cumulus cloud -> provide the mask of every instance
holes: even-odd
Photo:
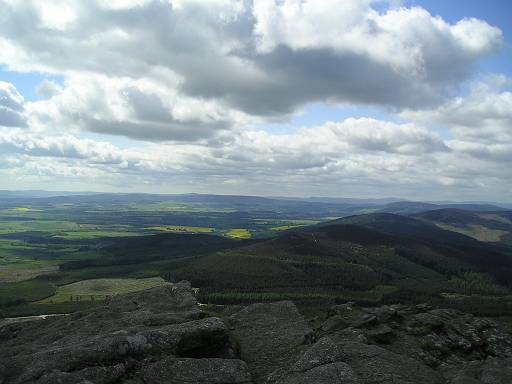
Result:
[[[208,138],[223,130],[230,129],[235,122],[250,121],[242,113],[227,110],[214,101],[200,100],[178,95],[176,92],[149,79],[138,79],[111,77],[100,75],[73,75],[68,78],[62,87],[47,82],[42,85],[44,91],[49,97],[45,100],[27,103],[26,107],[32,128],[42,131],[51,124],[52,130],[84,130],[99,133],[122,135],[145,140],[175,140],[184,141]]]
[[[346,120],[340,124],[328,124],[327,126],[335,132],[348,143],[359,149],[373,151],[377,150],[385,152],[415,155],[428,152],[428,153],[448,151],[449,149],[442,141],[439,136],[422,127],[418,127],[412,124],[398,124],[365,118],[355,119],[351,118]]]
[[[203,167],[208,163],[214,167],[246,164],[243,168],[250,167],[267,167],[300,169],[315,168],[354,154],[369,154],[376,153],[392,155],[416,156],[428,153],[445,152],[449,150],[440,137],[423,128],[410,124],[399,124],[366,118],[355,119],[349,118],[342,122],[330,122],[318,127],[301,128],[287,134],[274,134],[261,130],[237,131],[224,134],[218,141],[205,144],[188,144],[184,145],[162,144],[153,144],[149,156],[141,150],[123,150],[107,142],[85,139],[70,135],[46,135],[19,130],[0,130],[0,147],[4,153],[18,153],[35,157],[59,157],[75,159],[83,159],[93,163],[118,164],[132,162],[154,161],[159,164],[170,164],[188,162],[187,167],[197,162],[198,167]],[[173,151],[169,153],[171,146]]]
[[[289,0],[279,1],[255,0],[253,9],[256,20],[254,31],[257,38],[257,47],[259,52],[270,53],[280,45],[289,46],[293,51],[324,49],[329,49],[340,55],[348,54],[363,55],[376,62],[393,67],[398,70],[407,70],[413,73],[429,75],[434,78],[450,78],[454,75],[449,68],[444,68],[438,65],[452,61],[470,63],[473,57],[485,54],[497,47],[501,40],[501,31],[476,18],[464,19],[452,25],[438,17],[434,17],[421,7],[391,9],[382,14],[371,8],[371,1],[354,1],[340,2],[336,0],[326,0],[319,3],[313,0]],[[449,57],[441,57],[445,53]]]
[[[434,109],[411,111],[406,111],[401,114],[408,119],[425,122],[429,121],[441,124],[451,130],[457,139],[476,141],[490,144],[500,142],[507,142],[512,143],[512,94],[506,87],[512,84],[512,80],[502,76],[492,76],[480,81],[473,82],[467,95],[457,97]]]
[[[453,137],[447,143],[449,147],[458,152],[467,154],[471,156],[496,162],[508,167],[512,158],[512,94],[507,88],[512,82],[509,78],[502,76],[490,76],[482,80],[473,82],[467,95],[457,97],[434,109],[420,110],[413,111],[409,110],[402,113],[403,117],[421,123],[435,123],[449,130]]]
[[[47,72],[64,76],[67,80],[65,88],[54,96],[46,85],[40,89],[50,97],[39,109],[46,109],[65,119],[56,123],[76,125],[80,129],[158,140],[196,140],[209,137],[242,122],[286,119],[304,104],[321,101],[370,104],[394,108],[423,108],[441,103],[457,84],[468,77],[475,61],[496,49],[502,41],[501,31],[478,19],[464,19],[451,24],[419,7],[375,10],[373,1],[295,0],[273,1],[164,1],[160,0],[120,1],[72,1],[1,0],[0,31],[0,63],[14,70]],[[65,109],[65,96],[88,94],[90,99],[74,100],[85,108]]]
[[[51,98],[63,90],[62,89],[55,81],[53,81],[45,79],[39,83],[36,88],[36,93],[40,98],[45,99]]]
[[[25,154],[34,157],[50,157],[78,159],[85,159],[93,163],[118,164],[123,163],[123,158],[120,150],[109,143],[83,139],[78,139],[73,136],[54,136],[46,137],[34,135],[26,132],[9,130],[10,131],[0,131],[0,148],[4,154],[9,153]]]
[[[25,126],[25,120],[23,116],[24,102],[24,98],[11,83],[0,81],[0,126],[19,127]]]
[[[96,185],[105,190],[148,186],[153,191],[239,193],[259,194],[386,195],[420,198],[506,198],[510,191],[512,140],[512,99],[507,78],[497,77],[473,84],[467,96],[456,93],[471,77],[474,64],[481,58],[496,50],[503,40],[501,31],[481,20],[470,18],[450,23],[420,7],[377,7],[373,0],[324,1],[302,0],[205,1],[193,0],[66,0],[0,0],[0,64],[13,71],[49,73],[63,79],[62,83],[43,80],[36,88],[40,100],[26,101],[11,83],[0,82],[0,178],[4,181],[61,185]],[[395,122],[368,118],[353,118],[294,128],[279,134],[262,128],[267,122],[285,122],[309,103],[352,105],[372,105],[398,115]],[[119,146],[120,140],[107,135],[125,136],[137,140],[130,148]],[[450,130],[451,136],[436,134],[431,124]]]
[[[429,198],[429,194],[449,191],[459,196],[473,198],[490,188],[496,196],[504,196],[508,188],[502,179],[511,173],[494,160],[483,157],[481,152],[493,148],[476,146],[469,148],[451,143],[422,127],[412,124],[400,124],[365,118],[355,119],[351,118],[340,122],[330,122],[316,127],[300,128],[284,135],[258,130],[237,130],[221,134],[218,139],[210,143],[146,143],[143,147],[121,148],[110,143],[92,140],[70,135],[50,136],[19,130],[5,129],[0,132],[0,152],[13,163],[17,159],[19,165],[8,170],[13,176],[38,177],[49,180],[98,184],[103,183],[116,188],[149,185],[159,191],[172,185],[175,192],[195,191],[224,193],[229,192],[271,194],[273,190],[285,193],[335,194],[368,195],[379,193],[406,196],[412,194],[417,197]],[[507,155],[506,148],[494,148],[501,151],[504,161]]]

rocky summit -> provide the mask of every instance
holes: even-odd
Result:
[[[305,320],[293,303],[288,301],[253,305],[224,312],[223,318],[212,316],[198,304],[188,281],[112,298],[104,306],[66,316],[45,318],[35,321],[11,322],[0,325],[0,384],[38,383],[89,384],[127,383],[132,384],[191,384],[296,384],[304,383],[333,384],[512,384],[512,336],[492,321],[453,310],[431,308],[426,305],[409,306],[399,305],[364,308],[348,303],[332,307],[326,319],[313,326]]]

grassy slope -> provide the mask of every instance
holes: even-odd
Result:
[[[162,278],[158,277],[152,278],[135,279],[117,278],[108,278],[84,280],[58,287],[55,294],[37,302],[39,304],[45,304],[62,303],[72,301],[87,301],[102,300],[109,296],[133,292],[151,288],[167,284]]]
[[[505,244],[512,245],[512,211],[484,212],[473,212],[456,209],[440,209],[414,215],[416,218],[448,230],[457,232],[484,242],[499,242]]]
[[[8,305],[19,304],[19,303],[36,301],[50,296],[54,294],[56,289],[55,285],[45,278],[35,278],[35,279],[18,282],[4,283],[0,285],[0,307]]]

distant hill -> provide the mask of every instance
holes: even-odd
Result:
[[[330,202],[321,202],[290,200],[283,200],[253,196],[194,194],[179,194],[175,195],[132,193],[101,193],[97,194],[48,195],[39,196],[20,194],[16,194],[5,197],[0,193],[0,203],[6,207],[31,206],[38,207],[43,209],[62,204],[77,206],[89,205],[118,206],[138,204],[158,204],[167,202],[187,206],[194,206],[199,209],[215,209],[242,214],[249,211],[254,218],[263,218],[274,217],[295,219],[341,216],[352,214],[363,207],[350,204],[345,204]]]
[[[423,239],[440,243],[451,244],[456,244],[470,246],[477,246],[481,245],[474,238],[455,232],[441,228],[434,224],[411,217],[388,213],[375,213],[347,217],[324,223],[318,225],[322,226],[340,224],[352,224],[375,230],[393,235],[417,239]]]
[[[23,190],[19,191],[9,190],[0,190],[0,199],[9,199],[32,198],[40,198],[60,196],[85,195],[92,195],[98,193],[92,192],[80,192],[58,191],[32,190]]]
[[[74,192],[48,191],[16,191],[0,190],[0,203],[6,206],[27,205],[84,204],[105,204],[120,205],[134,203],[160,203],[168,201],[190,204],[201,204],[216,208],[250,212],[257,211],[271,211],[289,214],[293,213],[298,217],[323,216],[327,217],[351,215],[360,213],[381,212],[409,215],[437,209],[454,208],[472,211],[504,211],[508,209],[497,205],[482,203],[438,203],[415,201],[404,201],[398,198],[364,198],[310,197],[306,198],[284,197],[270,197],[235,195],[195,194],[197,193],[183,194],[118,193]]]
[[[249,292],[289,295],[337,295],[350,298],[356,297],[367,300],[378,300],[398,294],[416,301],[418,297],[438,295],[444,292],[495,294],[508,292],[507,287],[512,287],[512,258],[466,236],[444,230],[412,218],[405,218],[400,223],[414,223],[409,236],[386,233],[358,225],[333,223],[292,231],[270,240],[260,241],[193,259],[189,263],[169,269],[168,274],[171,280],[190,279],[207,298],[209,293],[221,293],[227,297],[242,297]],[[416,232],[424,228],[431,232],[431,238],[420,238]],[[394,216],[384,216],[385,222],[395,221]],[[436,235],[443,237],[446,242],[434,240]],[[366,218],[380,219],[374,215]]]
[[[404,201],[400,202],[396,202],[384,205],[375,210],[377,212],[383,212],[407,215],[439,209],[453,208],[470,211],[481,211],[485,212],[490,211],[506,211],[507,209],[499,206],[487,204],[466,204],[462,203],[458,204],[437,204],[421,202]]]
[[[219,251],[240,246],[240,242],[236,240],[224,237],[204,234],[190,234],[164,233],[155,235],[105,239],[99,251],[102,257],[94,259],[89,259],[66,262],[60,265],[61,270],[74,270],[89,267],[111,266],[133,264],[142,264],[155,261],[164,260],[171,260],[201,255]]]
[[[484,242],[503,243],[512,245],[512,211],[495,211],[473,212],[461,209],[447,208],[419,213],[414,215],[415,218],[434,224],[441,228],[458,232]]]
[[[361,206],[370,205],[383,205],[391,203],[404,201],[404,199],[389,197],[391,198],[354,198],[332,197],[274,197],[275,199],[284,200],[289,200],[309,202],[315,202],[337,204],[348,204]]]

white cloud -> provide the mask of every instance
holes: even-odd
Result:
[[[120,164],[124,162],[122,151],[107,142],[101,142],[93,140],[79,139],[73,136],[48,136],[46,137],[29,133],[25,131],[9,129],[11,130],[0,130],[0,148],[4,154],[11,153],[27,155],[33,157],[49,157],[79,159],[84,159],[91,163]]]
[[[68,78],[63,87],[56,87],[45,82],[43,91],[50,97],[46,100],[26,103],[30,123],[33,128],[42,131],[48,128],[52,130],[76,131],[80,130],[128,136],[146,140],[196,140],[210,137],[222,130],[229,129],[235,122],[242,123],[256,120],[247,117],[242,113],[224,108],[213,100],[202,100],[179,95],[174,90],[149,79],[138,79],[111,77],[96,75],[75,75]]]
[[[286,134],[275,134],[259,130],[238,130],[222,133],[217,140],[209,143],[148,143],[141,147],[124,149],[107,142],[101,142],[69,135],[46,136],[21,130],[5,129],[0,132],[0,152],[11,159],[11,163],[17,159],[22,165],[6,169],[14,177],[40,177],[45,180],[93,185],[102,184],[104,188],[143,188],[161,192],[172,186],[172,191],[225,192],[254,193],[266,194],[291,193],[369,195],[377,193],[428,198],[433,193],[447,197],[472,198],[490,190],[497,197],[507,194],[507,184],[503,182],[512,172],[492,159],[482,156],[482,151],[494,151],[503,157],[502,161],[511,161],[506,148],[487,146],[468,147],[442,139],[424,128],[411,124],[399,124],[365,118],[351,119],[340,122],[331,122],[317,127],[301,128]],[[448,191],[454,195],[441,195]]]
[[[69,25],[75,21],[77,17],[76,11],[67,0],[54,0],[51,2],[33,2],[40,16],[41,22],[41,27],[59,31],[64,31],[67,27]]]
[[[403,111],[402,117],[424,123],[436,123],[442,125],[451,131],[457,140],[475,142],[485,145],[489,144],[506,143],[512,144],[512,93],[506,88],[512,81],[504,76],[493,76],[480,81],[472,83],[469,93],[465,96],[459,96],[434,109],[411,111]]]
[[[12,84],[6,82],[0,81],[0,126],[6,126],[19,127],[25,125],[25,120],[23,116],[24,102],[24,98],[16,89]]]
[[[50,80],[44,79],[37,85],[36,89],[36,93],[39,97],[43,99],[47,99],[52,97],[56,95],[62,91],[62,87],[55,82]]]
[[[418,198],[507,198],[510,190],[512,141],[512,95],[506,88],[508,80],[499,77],[474,84],[468,96],[451,97],[472,75],[474,63],[501,45],[501,31],[478,19],[464,19],[452,24],[418,7],[393,6],[377,12],[372,1],[305,1],[151,0],[123,1],[0,0],[0,64],[12,70],[49,73],[64,78],[63,84],[43,80],[36,89],[41,100],[27,102],[12,84],[0,81],[0,183],[34,184],[98,186],[102,189],[154,188],[152,192],[221,192],[258,194],[391,195]],[[291,130],[281,135],[260,129],[258,123],[286,121],[306,104],[375,105],[400,114],[402,123],[366,118],[352,118]],[[111,134],[140,140],[135,147],[122,148]],[[429,129],[433,123],[450,130],[452,137],[446,138]]]
[[[416,108],[439,104],[447,93],[469,76],[475,61],[496,49],[502,41],[501,31],[478,19],[467,19],[451,24],[419,7],[393,7],[378,13],[373,7],[373,1],[298,0],[270,1],[166,1],[156,0],[124,1],[0,0],[2,11],[0,18],[0,63],[13,70],[46,72],[66,77],[66,84],[60,94],[31,107],[39,115],[46,110],[61,118],[53,123],[94,131],[152,140],[197,140],[214,136],[222,130],[247,121],[286,119],[304,104],[323,101],[380,105],[395,108]],[[158,117],[159,121],[147,121],[150,114]],[[48,125],[43,115],[37,125]]]
[[[340,55],[352,54],[363,55],[384,65],[389,65],[398,71],[405,70],[412,74],[434,78],[453,77],[446,64],[455,62],[469,64],[472,58],[485,54],[497,48],[503,36],[500,30],[474,18],[462,20],[452,25],[437,17],[433,17],[424,9],[419,7],[409,8],[400,7],[381,14],[371,8],[371,1],[349,1],[325,0],[321,2],[310,0],[289,0],[279,1],[255,0],[254,5],[254,13],[256,20],[254,32],[258,40],[258,49],[268,54],[282,44],[294,50],[315,50],[324,48],[333,50]]]

